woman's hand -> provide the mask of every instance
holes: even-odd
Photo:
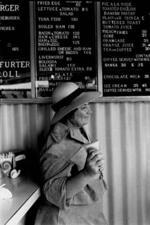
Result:
[[[98,179],[100,175],[100,172],[103,171],[104,158],[103,157],[102,153],[100,153],[97,149],[93,148],[92,149],[91,147],[87,149],[87,153],[88,153],[85,165],[83,171],[84,175],[90,177],[94,179]]]
[[[67,181],[67,198],[70,198],[83,189],[85,186],[86,185],[94,179],[99,179],[101,172],[103,169],[103,165],[104,161],[102,153],[100,153],[97,149],[90,147],[88,148],[87,149],[87,156],[84,168],[77,174],[74,176],[69,177]]]

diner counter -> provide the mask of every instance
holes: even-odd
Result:
[[[6,185],[4,187],[8,189],[12,194],[12,198],[8,199],[0,199],[0,225],[15,225],[20,223],[20,222],[28,211],[32,206],[38,199],[40,196],[40,189],[38,185],[34,182],[33,183],[32,179],[26,176],[20,175],[18,178],[12,179],[5,177],[0,178],[0,186],[4,184]]]

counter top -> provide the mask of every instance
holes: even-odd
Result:
[[[34,182],[33,183],[32,179],[26,176],[19,176],[18,178],[12,179],[11,179],[7,177],[0,178],[0,185],[5,184],[5,186],[4,187],[11,191],[12,195],[12,198],[5,200],[0,200],[0,225],[13,225],[18,223],[37,200],[40,196],[40,189],[38,185]]]

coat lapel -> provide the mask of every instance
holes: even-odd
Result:
[[[87,135],[86,134],[85,130],[82,131],[83,128],[79,129],[80,128],[74,128],[70,127],[69,131],[70,129],[70,135],[71,139],[73,139],[81,143],[86,144],[90,142],[90,141]]]

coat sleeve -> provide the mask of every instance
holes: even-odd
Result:
[[[51,151],[44,154],[41,160],[42,173],[44,185],[43,186],[43,192],[47,200],[51,203],[62,209],[67,207],[68,205],[69,207],[69,201],[66,197],[66,183],[67,179],[70,175],[71,169],[73,165],[73,163],[69,160],[66,161],[66,159],[64,155],[60,153],[60,148],[63,148],[63,145],[55,143],[55,144],[51,146]],[[59,154],[55,154],[55,153],[59,151]]]

